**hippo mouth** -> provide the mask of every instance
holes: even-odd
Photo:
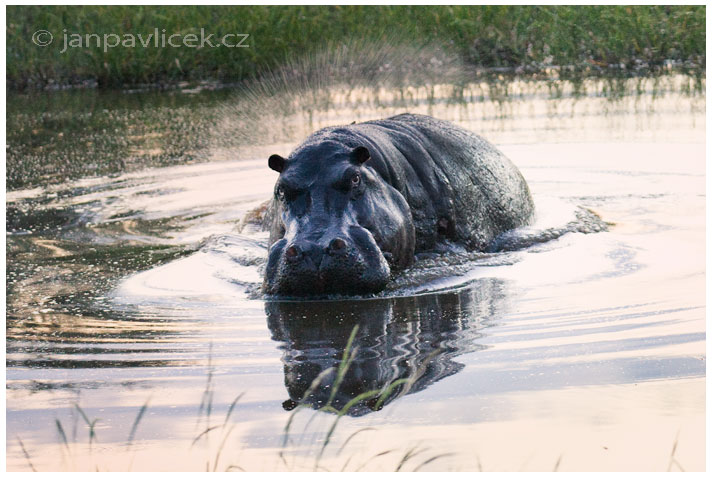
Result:
[[[332,241],[326,248],[302,241],[298,246],[283,239],[274,244],[270,251],[265,276],[263,291],[268,295],[284,297],[303,297],[316,298],[335,295],[346,295],[350,296],[375,294],[383,290],[390,279],[390,267],[384,255],[374,243],[369,247],[358,247],[357,242],[353,240]]]

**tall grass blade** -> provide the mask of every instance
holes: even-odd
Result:
[[[323,444],[319,452],[315,461],[315,470],[326,448],[329,444],[332,436],[341,417],[345,415],[351,407],[360,402],[378,394],[380,391],[375,390],[362,393],[350,400],[338,413],[327,433]]]
[[[148,406],[149,401],[147,400],[145,404],[141,408],[134,422],[129,435],[127,443],[130,447],[133,442],[138,426]]]
[[[355,325],[350,335],[343,353],[341,362],[339,364],[336,377],[328,400],[326,406],[330,406],[347,372],[350,365],[354,358],[357,351],[357,348],[352,349],[353,342],[360,326]]]
[[[673,445],[671,452],[670,457],[669,463],[667,471],[671,473],[673,465],[677,465],[677,466],[680,470],[684,472],[685,471],[681,465],[679,463],[675,457],[675,455],[678,444],[679,435],[680,431],[678,429]]]
[[[229,436],[235,428],[237,426],[234,424],[224,435],[220,445],[219,445],[214,462],[213,470],[211,471],[215,472],[217,469],[218,464],[222,450],[224,447]]]
[[[241,398],[244,396],[245,392],[242,392],[234,399],[229,408],[226,414],[226,416],[223,425],[226,425],[235,407]]]
[[[353,433],[347,437],[347,438],[339,449],[337,453],[338,454],[340,454],[352,439],[359,434],[363,432],[370,431],[374,431],[377,429],[373,427],[367,427],[358,430]]]
[[[89,427],[89,445],[91,446],[93,442],[96,437],[95,430],[95,426],[98,420],[97,418],[91,421],[81,407],[77,404],[75,404],[75,407],[85,422]]]
[[[213,372],[212,357],[213,359],[213,344],[212,341],[209,345],[208,364],[208,372],[205,390],[203,392],[199,409],[198,424],[204,411],[205,414],[207,427],[210,427],[210,418],[212,410],[213,392],[212,388]]]
[[[413,383],[413,378],[404,378],[402,379],[398,379],[392,382],[379,393],[379,397],[374,406],[374,410],[379,410],[381,406],[388,398],[395,389],[397,387],[401,385],[405,385]],[[405,393],[399,393],[399,395],[403,395]]]
[[[432,352],[423,360],[410,377],[396,380],[390,383],[382,392],[373,408],[377,411],[396,388],[401,385],[404,385],[395,397],[406,395],[417,381],[425,372],[428,364],[438,355],[442,353],[442,349],[437,349]]]
[[[395,449],[391,449],[381,452],[380,452],[372,457],[368,460],[360,465],[355,471],[357,472],[360,471],[374,459],[383,456],[387,455],[396,451]]]
[[[304,394],[301,401],[304,402],[308,396],[310,396],[322,382],[326,376],[334,372],[334,368],[330,367],[322,371],[312,382],[310,386]],[[287,446],[289,439],[289,433],[294,419],[299,410],[309,407],[301,402],[291,413],[284,428],[284,437],[282,445],[282,449]]]
[[[438,455],[437,455],[430,458],[425,461],[412,470],[412,472],[416,472],[422,468],[423,467],[441,458],[454,455],[454,453],[446,453]]]
[[[59,419],[55,419],[55,423],[61,440],[67,450],[68,453],[69,451],[69,446],[67,436]]]
[[[397,472],[401,470],[401,469],[406,463],[408,461],[411,459],[426,450],[421,449],[418,449],[417,447],[413,447],[405,453],[403,457],[399,463],[395,471]]]
[[[19,443],[23,453],[26,459],[28,464],[33,472],[37,472],[37,471],[32,463],[30,456],[25,447],[23,442],[22,441],[18,435],[17,437],[16,437]]]
[[[191,448],[204,436],[208,434],[210,432],[222,427],[222,425],[216,425],[211,427],[210,427],[201,432],[192,442],[191,444]]]

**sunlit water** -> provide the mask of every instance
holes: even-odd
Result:
[[[315,470],[703,470],[705,466],[705,98],[699,94],[646,90],[612,99],[595,91],[582,96],[542,94],[547,88],[537,84],[512,86],[518,93],[501,102],[472,96],[455,101],[415,101],[428,94],[414,90],[410,103],[402,104],[382,92],[380,102],[355,110],[339,108],[276,120],[271,146],[257,140],[253,151],[230,143],[232,101],[229,96],[203,107],[220,119],[200,147],[208,162],[144,168],[116,175],[34,183],[8,192],[7,433],[7,470]],[[517,235],[528,238],[573,222],[580,207],[594,211],[609,224],[607,231],[587,234],[573,232],[520,250],[440,260],[425,258],[378,297],[346,301],[295,303],[270,302],[255,296],[266,251],[266,233],[239,225],[242,218],[269,197],[275,177],[261,150],[284,154],[312,129],[329,124],[388,116],[406,110],[450,119],[487,137],[513,160],[528,181],[537,205],[537,222]],[[289,410],[323,369],[338,365],[355,324],[354,359],[342,384],[334,388],[334,376],[326,377],[313,397],[340,406],[359,391],[383,390],[396,379],[411,378],[409,385],[352,408],[328,435],[336,414],[308,409]]]

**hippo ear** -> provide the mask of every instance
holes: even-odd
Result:
[[[286,163],[286,159],[276,154],[269,156],[268,163],[269,167],[274,170],[280,173],[282,172]]]
[[[359,165],[364,163],[370,159],[371,157],[369,150],[363,146],[358,146],[352,151],[351,156]]]

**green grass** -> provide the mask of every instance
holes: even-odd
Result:
[[[95,81],[101,87],[124,87],[128,85],[208,80],[231,82],[258,75],[291,59],[323,48],[361,40],[417,46],[432,43],[440,45],[472,67],[538,70],[549,65],[564,65],[582,69],[624,65],[627,70],[643,67],[654,69],[672,63],[705,70],[705,6],[442,6],[417,7],[393,6],[7,6],[7,83],[10,88],[19,89],[30,87]],[[169,34],[200,34],[201,28],[219,38],[228,33],[249,33],[248,48],[215,48],[97,47],[79,48],[70,48],[63,54],[63,35],[82,34],[149,35],[156,28]],[[37,30],[49,30],[54,36],[54,43],[44,48],[30,41]]]

